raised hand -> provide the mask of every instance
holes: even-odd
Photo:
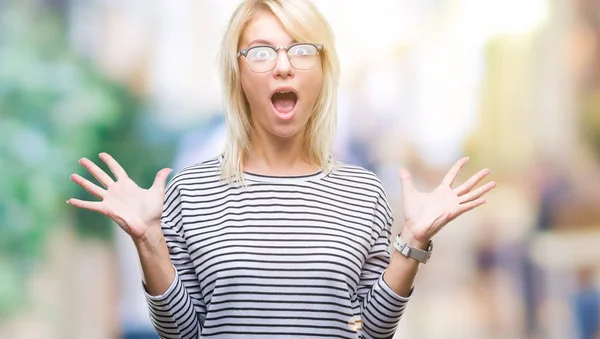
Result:
[[[468,161],[466,157],[457,161],[443,179],[440,185],[430,192],[420,192],[414,187],[410,173],[404,169],[399,170],[402,183],[403,210],[405,221],[405,227],[403,231],[403,236],[408,233],[407,237],[412,237],[412,241],[424,247],[432,237],[436,234],[448,223],[464,213],[483,204],[487,201],[481,197],[498,185],[493,181],[474,189],[481,180],[492,172],[488,169],[482,169],[465,182],[456,188],[452,188],[453,184],[461,170]]]
[[[158,172],[152,186],[148,189],[141,188],[129,178],[126,172],[114,158],[106,153],[101,153],[100,157],[107,165],[116,178],[116,181],[89,159],[83,158],[78,162],[91,173],[104,187],[103,188],[76,174],[71,175],[71,180],[102,201],[86,201],[72,198],[67,201],[71,205],[100,213],[114,220],[135,241],[143,238],[150,227],[160,227],[160,219],[162,215],[166,183],[168,177],[172,170],[168,168],[163,169]]]

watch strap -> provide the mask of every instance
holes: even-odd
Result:
[[[424,264],[428,261],[431,255],[433,248],[432,240],[429,242],[427,250],[423,250],[413,247],[409,245],[402,239],[401,234],[398,234],[394,242],[394,246],[401,254],[405,256],[416,260]]]

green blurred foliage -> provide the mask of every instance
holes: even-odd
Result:
[[[110,239],[115,227],[107,218],[96,213],[69,206],[64,202],[70,197],[98,200],[68,179],[71,173],[78,173],[93,181],[93,177],[79,166],[78,159],[85,156],[107,169],[97,156],[99,152],[106,151],[113,155],[141,187],[149,187],[158,169],[170,166],[172,159],[164,156],[174,154],[174,139],[159,129],[143,110],[143,101],[130,94],[126,88],[109,80],[97,71],[92,64],[70,51],[66,39],[66,29],[61,16],[51,11],[15,2],[0,11],[0,320],[15,313],[19,306],[27,304],[25,283],[28,273],[41,258],[44,243],[50,233],[58,227],[64,227],[64,220],[74,220],[80,235]]]

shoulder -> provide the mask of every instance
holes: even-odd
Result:
[[[378,175],[372,171],[357,165],[348,164],[336,161],[332,172],[329,177],[331,181],[336,181],[343,182],[345,186],[350,187],[354,193],[358,193],[362,196],[369,196],[373,203],[375,213],[380,217],[376,218],[385,224],[385,220],[393,220],[393,214],[382,182]]]
[[[218,156],[182,168],[173,176],[169,184],[169,189],[179,189],[193,186],[196,188],[205,188],[209,186],[221,185],[221,164],[220,159]]]
[[[353,188],[369,191],[384,199],[386,195],[384,187],[381,180],[376,173],[363,167],[358,165],[350,164],[339,161],[335,161],[333,165],[332,171],[329,176],[330,180],[344,182]]]

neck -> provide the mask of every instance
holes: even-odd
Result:
[[[250,142],[250,149],[244,160],[244,171],[257,174],[277,176],[285,176],[304,175],[313,173],[318,169],[314,166],[310,165],[308,158],[303,146],[302,133],[290,138],[283,139],[266,133],[259,133],[255,131],[252,136]]]

